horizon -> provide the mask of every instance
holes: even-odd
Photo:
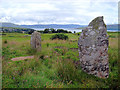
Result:
[[[57,24],[31,24],[32,25],[79,25],[83,26],[83,24],[68,24],[70,23],[66,24],[59,24],[55,23]],[[11,22],[0,22],[1,23],[9,23],[17,25],[18,25],[20,24],[16,24]],[[105,24],[108,25],[120,25],[118,23],[116,24]],[[21,24],[20,26],[24,25],[28,25],[27,24]],[[84,26],[88,26],[88,24],[84,24]],[[30,25],[29,23],[28,26],[29,25]]]
[[[0,7],[0,21],[3,22],[8,22],[20,25],[27,25],[44,24],[44,25],[51,24],[64,24],[62,25],[69,24],[87,25],[88,25],[88,23],[96,17],[100,16],[104,16],[104,20],[107,25],[112,24],[118,24],[118,0],[111,0],[107,1],[103,0],[90,0],[86,1],[78,0],[74,1],[72,0],[68,0],[64,1],[64,0],[59,1],[45,0],[26,0],[22,1],[16,0],[1,0]]]

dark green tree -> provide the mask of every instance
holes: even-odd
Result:
[[[42,32],[45,33],[49,33],[49,29],[47,28]]]
[[[76,33],[76,31],[73,32]]]

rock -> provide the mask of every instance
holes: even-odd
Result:
[[[80,65],[83,71],[88,72],[86,73],[91,74],[97,76],[101,78],[108,78],[109,74],[109,70],[108,55],[108,44],[109,40],[108,42],[107,30],[106,26],[103,20],[103,16],[99,16],[101,17],[98,17],[93,20],[89,23],[88,27],[86,27],[86,28],[82,30],[81,36],[79,37],[78,44],[78,48],[80,60]]]
[[[13,61],[19,61],[29,59],[34,59],[34,56],[26,56],[24,57],[18,57],[10,59]]]
[[[35,31],[34,31],[31,36],[31,47],[34,49],[41,50],[41,36],[39,32]]]

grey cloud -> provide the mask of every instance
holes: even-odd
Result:
[[[10,21],[14,23],[18,23],[23,24],[20,22],[24,22],[43,23],[71,23],[88,24],[89,21],[95,17],[99,15],[104,15],[107,23],[113,22],[113,20],[115,24],[116,23],[114,19],[118,19],[113,17],[117,17],[117,9],[116,11],[117,6],[117,2],[101,2],[96,1],[80,2],[82,0],[75,0],[77,1],[69,0],[54,1],[52,0],[26,0],[28,1],[24,0],[20,1],[16,0],[7,1],[9,0],[4,1],[2,0],[2,2],[0,5],[0,20],[1,20],[5,17],[10,17]],[[111,17],[113,18],[110,18]]]

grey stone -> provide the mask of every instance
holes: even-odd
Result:
[[[109,44],[106,25],[105,24],[103,20],[103,16],[99,16],[101,17],[98,17],[93,20],[89,23],[88,27],[86,27],[86,28],[82,30],[81,36],[79,37],[78,44],[78,48],[80,60],[80,64],[82,68],[82,70],[88,73],[89,74],[91,74],[97,76],[101,78],[108,78],[109,74],[109,70],[108,55],[108,44]]]
[[[41,36],[39,32],[35,31],[34,31],[31,36],[31,47],[34,49],[41,50]]]

